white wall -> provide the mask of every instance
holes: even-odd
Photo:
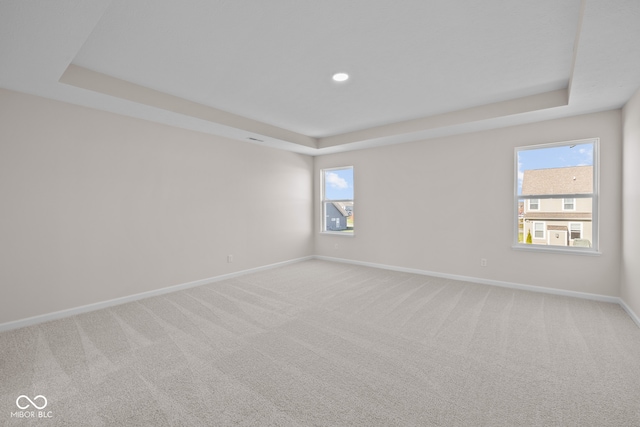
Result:
[[[0,324],[7,322],[242,270],[311,255],[313,247],[312,220],[312,157],[305,156],[197,133],[0,89],[0,300]],[[227,254],[234,254],[235,263],[227,264]]]
[[[201,279],[315,254],[422,270],[612,296],[620,294],[622,194],[622,114],[619,110],[477,133],[316,157],[294,154],[107,113],[0,89],[0,324]],[[600,257],[525,252],[512,250],[513,148],[517,146],[590,138],[601,137]],[[640,97],[637,93],[625,109],[625,238],[623,298],[636,312],[640,312],[640,245],[640,227],[631,219],[640,217],[638,162],[640,158]],[[319,235],[319,169],[355,165],[356,205],[356,232],[354,237]],[[227,264],[226,255],[232,253],[236,262]],[[480,258],[487,258],[489,267],[480,267]]]
[[[637,316],[640,316],[640,89],[628,102],[623,110],[623,232],[622,237],[623,243],[622,276],[621,297]]]
[[[315,228],[316,234],[315,253],[319,255],[424,270],[434,272],[611,296],[619,296],[621,244],[620,238],[621,198],[621,111],[617,110],[600,113],[432,140],[315,157]],[[601,141],[600,196],[600,256],[540,253],[513,250],[514,147],[526,145],[575,140],[599,136]],[[353,237],[319,234],[319,169],[354,165],[355,203],[354,207],[355,233]],[[480,267],[480,258],[488,259],[488,267]]]

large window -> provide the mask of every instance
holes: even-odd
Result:
[[[515,193],[515,247],[529,249],[596,253],[598,246],[598,229],[597,225],[598,201],[598,139],[585,140],[516,148],[515,153],[516,172]]]
[[[354,199],[353,166],[339,168],[325,169],[321,171],[322,210],[321,214],[322,220],[322,232],[328,232],[346,234],[353,234],[354,228]]]

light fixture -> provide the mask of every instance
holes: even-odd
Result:
[[[337,82],[343,82],[349,79],[349,75],[348,74],[343,72],[338,72],[340,73],[335,73],[332,77],[333,80]]]

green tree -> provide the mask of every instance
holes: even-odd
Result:
[[[528,234],[526,239],[526,243],[528,244],[532,244],[532,238],[530,230],[529,229]]]

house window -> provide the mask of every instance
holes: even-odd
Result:
[[[570,239],[572,240],[577,239],[581,239],[582,237],[582,223],[570,223],[569,227],[570,235]]]
[[[564,199],[563,200],[563,210],[566,211],[574,211],[575,209],[575,198],[566,198]]]
[[[534,222],[532,227],[534,231],[532,236],[536,239],[544,239],[545,237],[545,223],[543,222]]]
[[[321,214],[322,220],[321,231],[330,233],[353,234],[354,228],[354,191],[353,166],[348,167],[334,168],[321,170],[321,176],[322,210]]]
[[[562,252],[575,252],[598,253],[598,139],[575,141],[515,148],[514,248],[521,248]],[[568,239],[546,241],[546,229],[564,230],[570,234]],[[519,206],[528,206],[523,212]],[[530,232],[531,238],[526,238]],[[578,238],[578,243],[573,242]]]

